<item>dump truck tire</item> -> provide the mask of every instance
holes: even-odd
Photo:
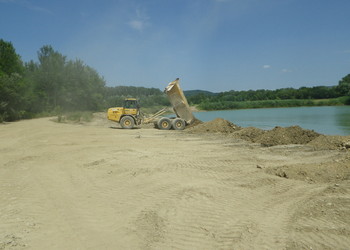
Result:
[[[179,118],[175,118],[177,119],[172,120],[172,126],[174,130],[183,130],[185,128],[186,124],[184,120]]]
[[[158,128],[162,130],[168,130],[172,127],[171,120],[169,118],[165,117],[164,117],[160,119],[159,119],[157,123]]]
[[[125,116],[120,120],[120,124],[123,129],[131,129],[135,126],[135,122],[133,118],[129,116]]]

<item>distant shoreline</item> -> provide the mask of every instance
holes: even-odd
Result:
[[[193,112],[207,111],[230,110],[247,109],[270,108],[277,108],[300,107],[308,107],[331,106],[345,106],[350,105],[350,97],[346,96],[344,97],[335,98],[327,99],[298,99],[276,100],[271,100],[249,101],[245,101],[237,102],[233,101],[211,102],[205,102],[195,105],[191,106]]]

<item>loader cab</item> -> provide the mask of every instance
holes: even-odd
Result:
[[[124,110],[124,114],[131,115],[138,115],[140,107],[140,106],[137,99],[133,98],[128,98],[124,100],[123,108]]]
[[[126,98],[123,103],[123,105],[124,106],[120,107],[109,108],[107,113],[107,117],[108,119],[113,121],[120,122],[121,118],[124,116],[131,116],[135,118],[136,121],[140,113],[140,106],[137,99],[135,98]]]
[[[134,98],[128,98],[124,100],[124,104],[123,105],[124,109],[139,109],[140,107],[138,100]]]

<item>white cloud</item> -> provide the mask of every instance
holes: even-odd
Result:
[[[350,49],[349,50],[345,50],[342,52],[347,54],[350,53]]]
[[[137,20],[133,20],[129,22],[130,27],[136,30],[142,31],[143,30],[145,25],[143,21]]]
[[[263,69],[267,69],[271,68],[271,65],[263,65],[262,67]]]
[[[44,13],[49,14],[53,14],[53,12],[48,9],[42,7],[31,5],[26,6],[30,9],[35,11]]]
[[[293,72],[291,70],[287,69],[282,69],[281,71],[284,73],[288,73]]]
[[[149,18],[145,13],[146,12],[139,9],[136,9],[136,17],[134,18],[130,21],[128,23],[131,28],[139,31],[143,31],[146,27],[150,25],[149,20],[148,22]]]

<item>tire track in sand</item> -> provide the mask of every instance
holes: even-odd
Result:
[[[148,242],[146,247],[163,248],[190,249],[280,249],[284,247],[288,239],[288,226],[290,222],[291,212],[303,201],[318,191],[318,187],[312,188],[307,185],[294,186],[294,181],[287,180],[276,177],[271,177],[246,167],[252,165],[242,165],[229,159],[223,160],[203,160],[199,158],[189,162],[179,160],[175,163],[170,161],[162,167],[158,165],[153,172],[138,176],[138,178],[150,178],[148,184],[143,187],[142,195],[136,194],[131,195],[131,200],[140,200],[140,195],[147,205],[146,210],[156,214],[164,223],[161,240],[152,243]],[[241,183],[248,183],[255,182],[255,189],[243,187]],[[139,221],[136,217],[132,220],[136,229]],[[196,185],[191,182],[192,178],[196,178]],[[141,205],[137,202],[132,205]],[[262,184],[258,186],[261,178]],[[146,184],[141,179],[140,183]]]

